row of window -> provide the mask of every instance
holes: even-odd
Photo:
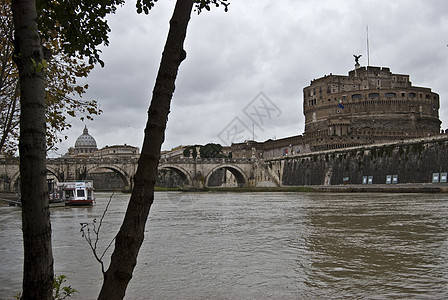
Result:
[[[387,98],[397,98],[397,94],[393,92],[387,92],[383,95]],[[373,99],[380,98],[380,94],[375,92],[368,94],[368,98]],[[352,100],[358,100],[363,99],[363,95],[361,94],[353,94],[351,97]],[[309,99],[308,102],[308,106],[313,106],[317,105],[317,100],[315,99]],[[408,93],[408,98],[416,98],[417,94],[413,92]],[[429,100],[431,99],[431,95],[427,94],[426,93],[425,98],[425,99]],[[402,92],[401,95],[402,99],[406,97],[406,93]],[[348,98],[346,96],[342,96],[342,100],[344,101]],[[421,92],[419,95],[420,99],[423,99],[423,95]],[[437,101],[437,97],[435,96],[432,98],[436,101]],[[328,99],[329,103],[331,100],[329,97]],[[337,98],[333,98],[337,101],[339,99]]]
[[[332,85],[327,85],[327,89],[326,92],[329,93],[335,93],[337,90],[338,86],[341,86],[338,84],[330,84]],[[392,81],[395,82],[407,82],[407,78],[405,77],[398,77],[398,81],[397,79],[394,75]],[[316,88],[315,88],[308,90],[308,96],[312,96],[316,95]],[[376,80],[376,84],[378,87],[381,86],[381,81],[382,80],[378,79]],[[319,92],[321,95],[322,91],[322,87],[319,87],[318,93]],[[354,89],[358,88],[358,85],[354,84],[353,87]],[[345,88],[345,84],[342,84],[342,90],[346,89]],[[364,86],[364,89],[367,89],[368,87],[369,86]],[[342,79],[345,80],[345,78]]]
[[[397,94],[393,92],[386,92],[385,95],[386,98],[396,98],[397,96]],[[379,98],[381,94],[377,93],[369,93],[368,96],[368,98]],[[362,99],[364,95],[360,94],[354,94],[350,97],[353,99]],[[409,92],[407,96],[410,98],[416,98],[417,96],[417,94],[413,92]],[[427,94],[425,95],[425,99],[431,99],[431,95]],[[407,93],[402,92],[401,95],[402,98],[406,97],[406,94]],[[421,93],[420,92],[419,96],[422,100],[423,97],[423,94]],[[434,100],[437,100],[437,98],[438,97],[434,96]]]
[[[85,149],[87,150],[81,149],[77,149],[78,151],[78,153],[91,153],[95,151],[97,150],[95,149]]]

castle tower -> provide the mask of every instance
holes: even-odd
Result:
[[[439,95],[433,92],[429,88],[413,86],[409,80],[409,75],[391,73],[390,69],[370,66],[366,67],[357,66],[346,76],[331,74],[311,81],[311,84],[303,89],[303,110],[305,117],[305,124],[304,141],[309,144],[312,151],[342,148],[361,145],[432,136],[440,133],[439,106]]]

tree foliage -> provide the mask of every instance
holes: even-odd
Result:
[[[96,47],[101,44],[108,45],[107,35],[110,30],[105,19],[105,14],[115,12],[117,5],[122,4],[121,1],[104,1],[100,4],[81,1],[37,1],[38,5],[42,14],[39,19],[39,27],[44,46],[51,54],[46,70],[46,92],[47,150],[57,150],[56,144],[68,137],[63,135],[63,131],[71,127],[70,117],[78,117],[82,120],[87,119],[93,119],[94,115],[100,114],[101,110],[96,100],[81,100],[89,85],[79,83],[82,78],[86,78],[93,68],[93,62],[100,62],[99,57],[100,50],[92,47]],[[19,102],[18,71],[12,59],[13,49],[13,29],[11,9],[11,0],[0,0],[0,53],[1,57],[0,90],[0,152],[11,156],[16,152],[18,137],[18,128],[20,109]],[[94,36],[81,38],[78,34],[89,34],[95,32]],[[87,23],[87,27],[82,27],[79,22],[76,26],[75,21]],[[67,11],[67,5],[75,9],[74,11]],[[65,34],[59,34],[57,30],[61,30]],[[83,9],[90,10],[87,14]],[[99,13],[96,18],[94,12]],[[86,41],[90,44],[82,44]],[[92,17],[93,21],[87,20]],[[92,62],[88,63],[86,58]]]
[[[52,50],[53,56],[49,62],[46,74],[46,105],[47,141],[47,149],[57,149],[56,144],[62,141],[62,138],[68,138],[62,132],[71,127],[69,118],[79,117],[82,120],[86,119],[93,120],[93,115],[98,115],[102,112],[96,100],[83,100],[82,97],[88,88],[88,84],[80,84],[79,80],[88,76],[94,65],[86,63],[80,56],[73,57],[62,51],[61,39],[54,39],[44,45]]]
[[[101,51],[98,47],[103,44],[108,47],[109,43],[108,35],[111,30],[108,25],[106,18],[107,15],[116,12],[117,6],[124,4],[124,0],[111,0],[91,1],[75,0],[71,1],[49,0],[37,0],[36,3],[38,14],[38,25],[44,40],[49,41],[56,39],[63,41],[62,48],[65,53],[73,57],[78,56],[89,58],[89,63],[99,63],[104,67],[104,63],[100,58]]]
[[[15,141],[17,141],[18,135],[17,129],[19,121],[19,106],[18,102],[19,98],[18,84],[18,72],[12,58],[14,49],[11,42],[13,38],[13,23],[11,9],[10,0],[0,0],[0,153],[8,153],[15,152],[17,148]]]
[[[210,11],[212,5],[213,6],[218,7],[223,6],[225,11],[227,12],[228,10],[228,6],[231,4],[226,0],[196,0],[194,3],[195,10],[199,13],[204,9]],[[139,14],[143,12],[148,15],[150,11],[158,0],[137,0],[136,7]]]

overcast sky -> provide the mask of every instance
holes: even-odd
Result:
[[[259,141],[302,134],[304,130],[303,102],[302,91],[314,79],[330,74],[347,75],[354,67],[353,54],[361,54],[360,65],[367,65],[366,25],[368,29],[371,66],[389,67],[393,73],[410,75],[412,85],[428,87],[440,95],[442,128],[448,129],[448,1],[444,0],[264,0],[232,0],[227,14],[220,8],[199,15],[193,14],[189,25],[185,47],[188,57],[180,66],[163,148],[167,150],[180,145],[219,143],[224,145],[254,138]],[[98,65],[86,81],[90,87],[85,97],[99,100],[103,114],[92,121],[82,122],[74,120],[68,133],[69,139],[59,146],[60,150],[52,156],[62,155],[72,146],[86,124],[99,149],[107,145],[127,144],[141,148],[149,104],[175,0],[159,0],[149,15],[135,13],[135,1],[130,0],[108,19],[111,30],[109,47],[103,48],[102,58],[106,64],[103,69]]]

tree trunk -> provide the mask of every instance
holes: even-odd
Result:
[[[175,82],[180,64],[186,57],[186,53],[183,48],[187,28],[193,6],[194,0],[177,0],[172,18],[170,22],[170,27],[158,72],[151,103],[148,113],[148,117],[142,149],[135,178],[135,183],[123,223],[116,237],[114,250],[109,268],[104,274],[104,281],[98,299],[122,299],[125,295],[127,286],[132,277],[133,270],[137,262],[137,257],[144,238],[144,231],[150,208],[154,199],[154,187],[156,180],[161,147],[164,140],[167,120],[170,109],[170,104],[175,88]]]
[[[15,30],[14,45],[15,45],[14,60],[19,70],[19,76],[21,101],[20,132],[19,144],[20,164],[22,215],[22,225],[24,248],[24,263],[22,299],[52,299],[53,269],[53,263],[51,239],[51,228],[49,211],[48,194],[46,180],[46,166],[45,105],[44,59],[42,45],[36,24],[37,17],[35,0],[13,0],[12,5]]]

